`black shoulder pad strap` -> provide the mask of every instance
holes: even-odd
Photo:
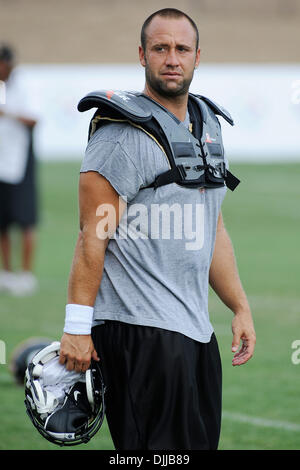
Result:
[[[201,100],[210,107],[215,114],[218,115],[222,116],[229,124],[233,126],[234,124],[233,118],[227,110],[215,102],[204,96],[200,95],[193,94],[191,93],[190,95],[195,97]]]
[[[88,94],[79,101],[77,109],[81,112],[87,111],[92,108],[99,108],[105,112],[108,110],[120,113],[127,118],[137,122],[146,122],[152,119],[152,112],[145,102],[141,102],[138,95],[133,92],[121,91],[99,90],[100,91],[95,91]]]

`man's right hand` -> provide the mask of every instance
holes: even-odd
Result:
[[[74,370],[77,372],[85,372],[90,366],[91,359],[98,361],[100,360],[94,347],[94,345],[90,335],[76,335],[64,333],[61,340],[59,363],[66,365],[67,370],[71,371]]]

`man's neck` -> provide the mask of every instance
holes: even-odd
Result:
[[[162,96],[151,89],[146,84],[143,93],[159,103],[166,108],[176,116],[179,120],[184,121],[187,113],[188,94],[172,97],[168,97]]]

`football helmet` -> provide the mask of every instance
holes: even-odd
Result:
[[[28,415],[35,427],[43,437],[55,444],[62,446],[71,446],[86,443],[95,435],[102,425],[105,414],[105,387],[100,367],[98,363],[92,360],[90,368],[84,373],[78,373],[74,371],[68,371],[65,366],[59,363],[60,342],[54,342],[36,354],[28,365],[25,376],[25,404]]]

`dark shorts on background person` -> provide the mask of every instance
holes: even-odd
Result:
[[[135,325],[105,320],[104,324],[92,328],[92,336],[100,361],[107,390],[106,397],[106,415],[113,442],[117,450],[215,450],[218,446],[221,422],[222,373],[220,356],[216,338],[213,333],[210,343],[200,343],[179,333],[153,327]]]
[[[36,163],[31,144],[29,151],[25,174],[23,180],[17,184],[11,184],[3,182],[0,182],[0,231],[4,232],[12,225],[16,225],[23,229],[34,227],[37,223],[37,204],[36,171]]]

